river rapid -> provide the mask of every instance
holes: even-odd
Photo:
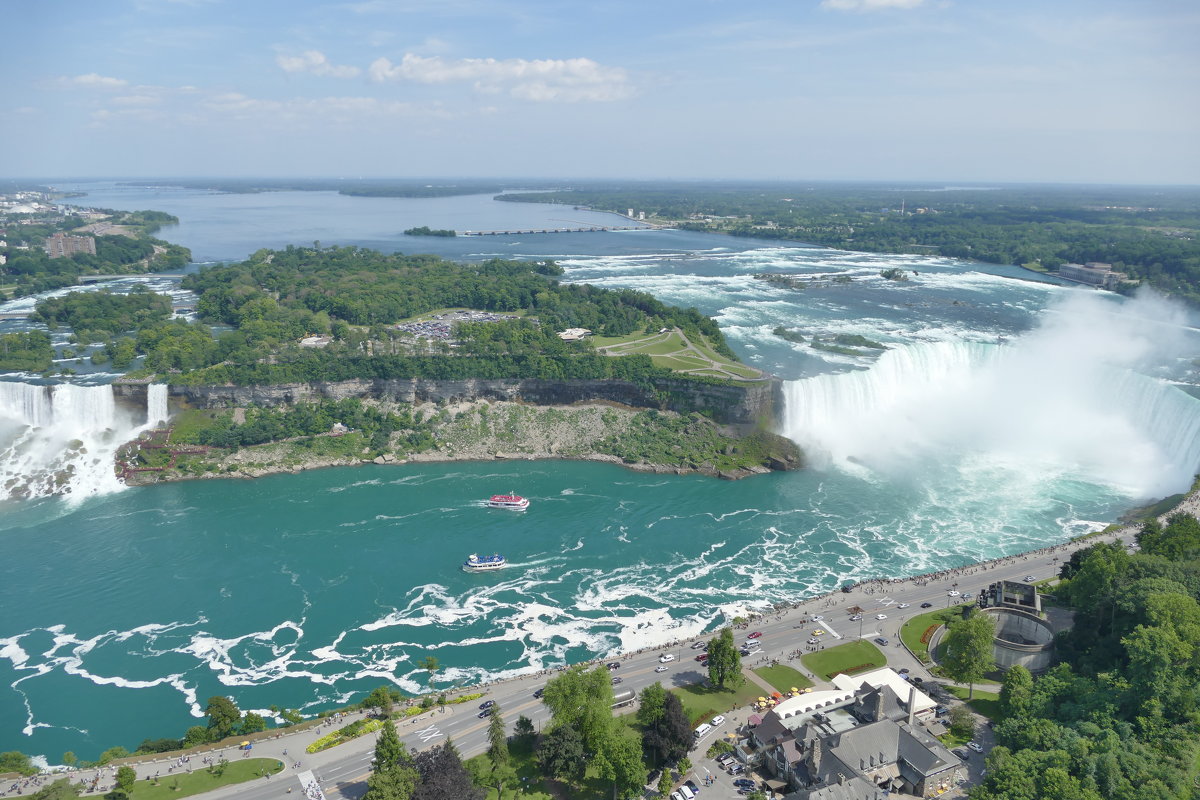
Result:
[[[414,240],[399,232],[414,225],[474,229],[612,224],[616,217],[542,205],[497,203],[486,197],[408,200],[303,192],[239,195],[95,183],[79,205],[167,210],[182,220],[158,236],[191,247],[198,262],[237,259],[263,246],[349,244],[475,260],[491,257],[556,258],[570,280],[640,289],[715,316],[742,358],[787,380],[781,430],[807,448],[813,468],[729,482],[700,477],[651,475],[593,462],[488,462],[339,468],[246,481],[194,481],[74,496],[4,501],[0,506],[0,750],[16,749],[55,761],[68,749],[86,759],[117,743],[132,749],[145,737],[181,736],[212,694],[230,694],[244,710],[294,706],[308,713],[352,699],[385,681],[415,693],[427,682],[417,663],[432,654],[442,663],[438,686],[473,683],[696,635],[733,613],[830,591],[846,581],[911,575],[1037,548],[1101,527],[1136,502],[1186,490],[1200,460],[1200,401],[1196,401],[1198,335],[1186,311],[1151,297],[1132,301],[1044,282],[1017,268],[924,257],[865,254],[677,231],[643,231]],[[888,346],[881,354],[851,357],[775,337],[777,325],[819,337],[856,333]],[[482,576],[458,568],[472,552],[506,554],[509,568]],[[488,510],[482,499],[511,489],[532,499],[526,513]],[[802,291],[754,279],[762,271],[809,277],[816,285]],[[879,277],[890,266],[909,272],[903,283]]]

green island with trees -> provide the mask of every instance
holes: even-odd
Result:
[[[451,229],[432,229],[427,226],[420,226],[411,228],[405,230],[404,235],[412,236],[456,237],[457,233]]]
[[[758,372],[739,363],[715,323],[695,310],[667,306],[646,293],[561,283],[555,263],[497,260],[462,265],[433,256],[388,255],[356,247],[261,250],[243,263],[212,267],[184,278],[184,286],[198,293],[196,322],[172,317],[169,297],[140,288],[126,294],[76,292],[38,302],[33,317],[51,328],[70,327],[72,343],[103,342],[90,359],[124,371],[143,359],[133,376],[156,377],[177,387],[264,386],[414,379],[617,383],[636,388],[644,407],[547,407],[480,401],[467,410],[356,398],[185,411],[175,419],[168,446],[141,448],[122,465],[133,482],[352,463],[383,458],[489,458],[504,452],[544,457],[590,458],[733,477],[800,464],[799,450],[761,425],[732,428],[691,392],[764,382]],[[51,351],[44,335],[5,338],[9,369],[45,368]],[[607,346],[603,352],[587,337],[569,342],[558,334],[572,328],[592,330]],[[661,353],[645,342],[665,336],[690,351],[686,360],[675,351]],[[454,322],[428,327],[442,318],[458,315]],[[242,448],[279,444],[247,453]]]
[[[823,183],[788,184],[774,183],[700,183],[588,184],[568,191],[500,194],[496,199],[517,202],[551,202],[623,213],[630,208],[646,214],[647,221],[686,229],[765,239],[788,240],[849,250],[932,255],[991,263],[1025,265],[1040,271],[1054,270],[1065,263],[1104,262],[1133,279],[1194,301],[1200,300],[1200,193],[1193,187],[1155,187],[1004,185],[983,187],[912,184],[880,185]]]

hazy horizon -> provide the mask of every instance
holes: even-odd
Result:
[[[10,121],[0,132],[0,175],[89,178],[193,175],[198,178],[460,176],[498,181],[538,175],[540,180],[771,181],[1146,185],[1200,185],[1200,12],[1183,0],[948,1],[944,0],[771,0],[745,7],[668,1],[649,5],[620,0],[601,5],[559,4],[543,0],[268,0],[248,5],[225,0],[64,0],[58,3],[9,4],[2,90]]]

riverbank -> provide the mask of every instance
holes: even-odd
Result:
[[[386,448],[376,449],[363,437],[350,429],[239,448],[193,448],[188,441],[155,449],[171,455],[167,463],[152,457],[150,447],[127,447],[120,464],[129,485],[202,478],[252,478],[330,467],[364,464],[395,465],[424,462],[574,460],[617,464],[641,472],[682,475],[695,474],[734,480],[778,470],[798,469],[803,462],[799,448],[788,439],[763,430],[744,431],[732,426],[721,426],[701,416],[635,409],[609,404],[542,406],[477,400],[413,406],[413,415],[424,420],[431,444],[426,448],[413,447],[408,432],[393,432]],[[199,411],[178,418],[181,428],[195,425]],[[246,409],[232,409],[228,413],[244,421]],[[375,405],[386,410],[390,404],[380,403]]]

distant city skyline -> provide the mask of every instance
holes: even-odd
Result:
[[[531,0],[262,0],[250,4],[225,0],[64,0],[52,3],[8,3],[5,8],[6,43],[0,94],[8,121],[0,129],[0,177],[377,177],[794,180],[1200,184],[1200,8],[1182,0],[807,0],[736,5],[719,1],[585,4]]]

